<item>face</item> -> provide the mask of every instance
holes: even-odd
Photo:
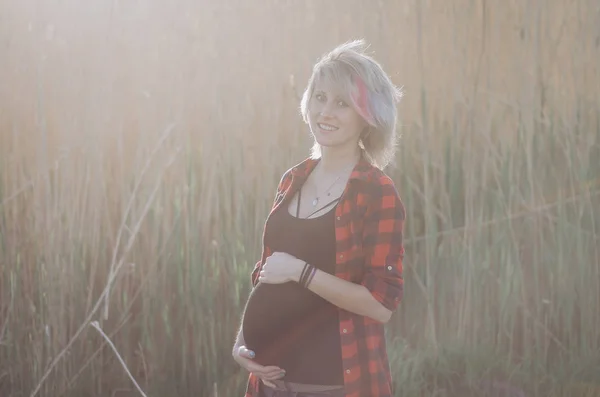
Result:
[[[363,118],[354,110],[349,99],[341,92],[329,84],[317,82],[312,97],[309,102],[308,117],[309,126],[317,142],[324,148],[348,148],[357,146],[361,133],[367,125]]]

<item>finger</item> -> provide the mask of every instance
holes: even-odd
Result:
[[[276,388],[276,386],[271,382],[265,379],[262,379],[261,377],[262,382],[266,385],[272,388]]]
[[[260,282],[266,284],[276,284],[278,283],[268,278],[264,277],[265,278],[259,278]]]
[[[285,371],[281,370],[282,369],[274,370],[265,370],[263,366],[262,368],[252,369],[249,371],[260,378],[264,378],[268,380],[274,380],[279,379],[285,376]]]
[[[279,372],[268,374],[263,375],[262,378],[271,381],[282,379],[284,376],[285,378],[285,371],[279,371]]]
[[[256,374],[259,376],[265,376],[271,378],[279,374],[284,371],[279,367],[271,366],[266,367],[251,361],[249,361],[247,365],[247,369],[251,372]]]
[[[285,374],[285,370],[278,367],[273,367],[269,366],[271,367],[263,367],[263,371],[264,375],[270,379],[278,379],[284,376]]]
[[[252,374],[257,377],[261,379],[265,379],[267,380],[274,381],[283,378],[286,374],[282,372],[270,373],[264,373],[251,371]]]
[[[266,274],[263,274],[259,276],[259,281],[263,282],[264,283],[269,283],[271,281],[270,278],[268,278]]]
[[[238,350],[236,353],[236,359],[241,360],[251,360],[253,357],[250,353],[242,349],[238,349]]]
[[[254,351],[251,350],[245,347],[246,346],[241,346],[239,350],[240,357],[241,356],[247,358],[252,359],[256,356],[255,355]]]

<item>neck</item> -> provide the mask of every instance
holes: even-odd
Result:
[[[320,165],[321,171],[328,174],[340,172],[350,167],[353,167],[359,160],[361,153],[361,149],[357,146],[344,150],[334,150],[334,148],[321,147],[321,158]]]

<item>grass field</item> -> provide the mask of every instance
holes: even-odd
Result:
[[[23,0],[16,2],[0,1],[0,396],[140,396],[109,340],[146,396],[241,396],[247,375],[231,359],[231,350],[250,285],[250,270],[259,257],[262,226],[282,172],[306,157],[312,141],[299,115],[299,97],[316,58],[339,43],[362,36],[405,95],[399,107],[401,139],[395,165],[385,171],[393,177],[407,209],[404,301],[386,328],[397,396],[490,396],[507,389],[515,396],[600,396],[600,61],[600,10],[595,0],[258,1],[91,2]]]

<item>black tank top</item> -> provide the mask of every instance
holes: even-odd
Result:
[[[243,319],[243,333],[246,346],[256,353],[255,361],[263,365],[273,365],[281,367],[287,372],[283,379],[290,382],[329,385],[344,385],[339,329],[338,308],[308,289],[302,288],[296,281],[281,284],[267,284],[259,283],[253,290],[247,302]],[[301,219],[291,215],[286,205],[282,205],[270,216],[265,229],[265,243],[275,252],[286,252],[330,274],[334,274],[336,245],[334,220],[335,214],[335,205],[325,214],[311,219]]]

